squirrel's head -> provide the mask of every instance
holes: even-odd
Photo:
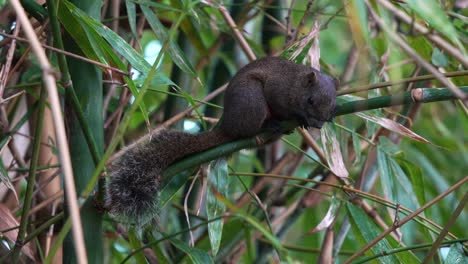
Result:
[[[334,117],[336,105],[336,90],[339,84],[338,80],[333,78],[314,69],[310,73],[306,74],[305,81],[305,87],[303,96],[301,96],[302,116],[301,121],[303,126],[310,127],[321,128],[325,122],[331,121]]]

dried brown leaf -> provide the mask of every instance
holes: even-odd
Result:
[[[17,226],[18,228],[19,224],[15,217],[13,215],[10,209],[3,204],[0,204],[0,230],[9,230],[1,233],[3,235],[8,238],[11,242],[15,243],[18,235],[18,231]],[[23,254],[24,254],[28,257],[34,261],[35,260],[33,251],[29,242],[28,244],[24,245],[21,250]]]
[[[376,123],[385,128],[391,131],[410,138],[414,140],[430,144],[432,144],[431,142],[404,126],[390,119],[382,117],[377,117],[362,113],[357,113],[358,116],[369,121]]]

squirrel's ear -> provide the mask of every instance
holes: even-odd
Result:
[[[307,76],[306,77],[308,82],[314,84],[317,82],[317,73],[314,71],[310,72],[312,73],[307,74]]]
[[[340,85],[340,80],[337,78],[333,78],[333,79],[335,86],[336,91]]]

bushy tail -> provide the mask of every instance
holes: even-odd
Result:
[[[106,206],[109,210],[110,214],[119,220],[125,223],[133,223],[139,226],[146,224],[157,215],[159,208],[159,203],[158,199],[161,179],[161,175],[165,168],[178,159],[188,155],[202,151],[231,140],[219,130],[215,130],[199,134],[193,134],[172,130],[163,130],[152,136],[150,141],[141,144],[128,151],[120,158],[112,164],[110,171],[110,180],[107,185]]]

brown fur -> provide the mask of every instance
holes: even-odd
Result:
[[[110,174],[111,178],[107,188],[106,206],[114,216],[123,221],[143,225],[153,218],[157,214],[158,204],[159,186],[162,172],[173,162],[188,155],[193,154],[238,138],[254,136],[260,132],[263,127],[273,128],[279,121],[288,120],[297,120],[302,126],[320,128],[325,121],[330,121],[335,110],[336,83],[332,78],[310,67],[293,63],[287,60],[275,57],[268,57],[253,62],[242,68],[232,79],[226,91],[225,96],[223,118],[219,129],[195,135],[172,130],[165,130],[153,136],[151,141],[140,145],[124,154],[113,166]]]

